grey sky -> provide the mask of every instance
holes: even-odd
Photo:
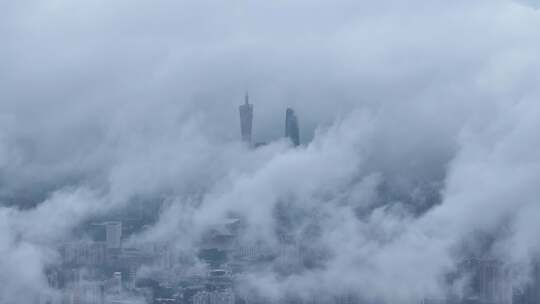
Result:
[[[124,1],[22,1],[1,4],[0,22],[0,197],[5,206],[0,209],[0,253],[9,262],[0,264],[0,280],[16,277],[9,285],[0,286],[0,302],[15,298],[21,289],[43,287],[42,267],[55,260],[54,243],[69,238],[70,230],[86,218],[113,208],[125,207],[135,195],[168,196],[173,202],[171,208],[190,215],[178,219],[165,217],[139,239],[170,239],[185,247],[206,226],[230,211],[242,212],[257,231],[245,239],[262,239],[272,245],[272,211],[277,202],[290,198],[300,213],[325,218],[316,224],[324,229],[314,245],[334,253],[325,270],[279,281],[272,272],[257,274],[253,284],[275,297],[294,289],[307,293],[317,290],[330,293],[334,283],[346,289],[359,290],[366,298],[409,303],[424,295],[443,292],[436,279],[455,266],[454,249],[474,231],[494,232],[504,222],[512,233],[498,241],[493,253],[526,264],[537,252],[539,243],[534,239],[538,176],[538,105],[540,10],[507,0],[406,1],[301,0],[283,1]],[[241,146],[237,106],[248,89],[254,106],[254,140],[276,142],[252,152]],[[283,141],[285,107],[292,106],[298,115],[304,147],[293,151]],[[437,208],[424,201],[430,186],[441,192]],[[370,210],[367,218],[359,221],[351,211],[357,208]],[[178,228],[192,222],[193,236],[179,235]],[[194,197],[200,198],[200,207],[188,212],[184,209]],[[382,184],[388,186],[388,198],[376,192]],[[37,208],[22,211],[13,206],[37,204]],[[60,226],[52,219],[68,217],[69,221]],[[32,260],[20,270],[11,264]]]

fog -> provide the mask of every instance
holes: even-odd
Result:
[[[349,292],[369,303],[416,303],[424,297],[439,297],[459,287],[444,280],[465,257],[481,252],[522,266],[513,283],[517,287],[526,283],[532,260],[538,256],[540,157],[539,59],[540,13],[532,1],[483,0],[475,1],[319,1],[294,0],[290,1],[122,1],[20,1],[2,3],[0,13],[0,260],[0,303],[28,303],[34,294],[48,290],[44,268],[59,261],[58,244],[74,238],[73,231],[90,219],[129,208],[137,198],[164,204],[157,222],[131,237],[130,242],[170,241],[178,251],[190,251],[206,228],[235,213],[246,221],[242,243],[260,242],[269,248],[279,248],[275,233],[283,224],[274,215],[283,208],[291,237],[320,256],[315,266],[283,273],[276,264],[240,277],[244,291],[279,301],[287,296],[325,298]],[[247,91],[254,106],[254,141],[269,144],[252,150],[240,142],[238,109]],[[293,107],[299,117],[302,146],[294,148],[283,138],[286,107]],[[493,238],[488,244],[477,245],[484,234]]]

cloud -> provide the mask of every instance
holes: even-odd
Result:
[[[0,274],[13,279],[0,288],[0,300],[17,299],[23,289],[44,289],[43,267],[55,261],[55,244],[70,238],[72,229],[90,217],[131,206],[136,197],[167,204],[159,221],[132,241],[172,241],[178,249],[191,248],[205,228],[231,212],[245,217],[249,228],[242,242],[263,241],[274,250],[278,246],[275,233],[280,224],[276,214],[285,208],[292,238],[320,260],[320,264],[283,277],[277,265],[246,275],[247,286],[275,299],[291,293],[305,296],[353,292],[366,299],[406,303],[427,295],[444,294],[449,287],[443,279],[467,253],[460,248],[480,233],[493,234],[496,240],[488,252],[511,262],[528,264],[539,248],[534,238],[538,176],[536,145],[538,106],[538,12],[513,1],[409,1],[303,1],[272,2],[168,1],[57,1],[47,2],[18,1],[7,5],[0,16],[0,153],[0,233]],[[248,89],[255,107],[254,138],[270,144],[254,151],[240,145],[237,106]],[[285,107],[290,106],[298,113],[304,146],[294,150],[282,139]]]
[[[527,5],[531,7],[536,9],[540,8],[540,2],[535,0],[519,0],[515,2],[517,2],[522,4]]]
[[[4,207],[0,207],[0,252],[2,256],[0,280],[4,283],[0,286],[0,302],[26,302],[33,301],[41,294],[52,292],[47,285],[44,271],[46,267],[58,261],[59,256],[57,250],[60,243],[70,239],[73,229],[87,218],[109,211],[108,205],[98,199],[95,194],[90,191],[82,189],[71,190],[65,189],[54,193],[52,196],[35,208],[30,210],[19,210]]]

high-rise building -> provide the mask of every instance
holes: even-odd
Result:
[[[298,119],[293,109],[289,108],[288,107],[286,111],[285,126],[285,137],[289,138],[294,145],[294,146],[298,146],[300,143],[300,137],[299,132]]]
[[[197,304],[235,304],[235,293],[230,289],[228,288],[223,290],[205,291],[200,291],[194,295],[192,299],[192,303]]]
[[[461,266],[462,270],[469,275],[470,281],[463,293],[465,301],[491,304],[512,304],[513,294],[511,276],[511,269],[500,260],[488,258],[473,258],[463,261]]]
[[[107,249],[120,249],[121,245],[122,231],[122,222],[116,221],[113,221],[105,223],[106,229],[106,241]]]
[[[77,266],[96,266],[101,265],[105,263],[106,251],[106,242],[97,242],[79,241],[77,242],[70,242],[66,243],[61,247],[61,251],[64,265],[65,264]]]
[[[513,304],[535,304],[540,303],[540,262],[536,257],[530,266],[529,275],[529,281],[521,287],[516,288],[514,295]]]
[[[113,275],[111,282],[111,288],[113,293],[116,294],[121,294],[122,292],[122,273],[120,272],[114,272]]]
[[[249,96],[246,92],[245,99],[245,103],[239,106],[240,119],[241,133],[242,140],[251,146],[252,138],[252,133],[253,111],[253,105],[249,103]]]

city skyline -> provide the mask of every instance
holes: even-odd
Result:
[[[540,91],[536,85],[540,77],[540,11],[534,0],[376,1],[361,0],[213,1],[188,0],[72,1],[29,1],[7,1],[0,12],[0,304],[493,304],[540,304],[539,202],[540,166]]]
[[[253,117],[254,105],[249,103],[249,94],[246,92],[244,99],[244,104],[239,106],[240,122],[240,128],[241,140],[249,146],[254,146],[256,147],[265,145],[268,143],[259,141],[254,143],[253,140]],[[292,108],[287,107],[285,113],[285,132],[284,137],[290,140],[295,147],[300,145],[300,134],[297,116]]]

